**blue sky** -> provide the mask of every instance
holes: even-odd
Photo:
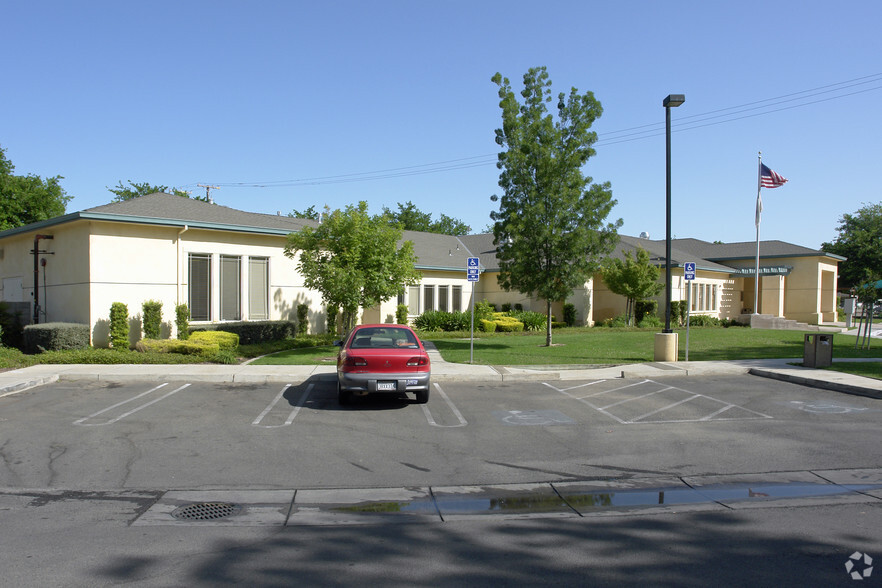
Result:
[[[754,240],[758,150],[766,164],[790,180],[784,187],[763,191],[762,239],[779,239],[814,248],[834,238],[840,216],[881,200],[877,173],[882,159],[882,43],[878,34],[882,4],[876,0],[727,2],[589,1],[269,1],[85,1],[4,0],[0,53],[5,57],[0,99],[0,143],[19,174],[62,175],[70,212],[104,204],[114,197],[106,188],[127,180],[180,187],[204,194],[198,183],[222,186],[211,195],[222,206],[272,214],[368,201],[372,213],[408,201],[437,218],[443,213],[464,221],[478,233],[490,224],[491,195],[498,194],[494,133],[501,120],[493,73],[507,76],[517,90],[528,67],[546,65],[557,91],[593,91],[605,110],[595,127],[600,139],[585,172],[599,182],[610,181],[617,202],[611,217],[624,219],[623,234],[665,238],[664,96],[685,93],[686,103],[673,111],[673,235],[728,242]]]

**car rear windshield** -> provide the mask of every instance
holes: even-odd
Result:
[[[362,329],[355,332],[350,347],[354,349],[380,349],[384,348],[389,349],[395,348],[412,349],[419,347],[416,339],[413,333],[407,329],[393,328],[378,328]]]

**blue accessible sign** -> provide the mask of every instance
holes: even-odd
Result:
[[[696,276],[696,264],[693,262],[684,262],[684,280],[695,280]]]
[[[469,282],[475,282],[479,281],[479,259],[476,257],[469,257],[467,263],[467,274]]]

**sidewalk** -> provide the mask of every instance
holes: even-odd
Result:
[[[785,359],[688,362],[652,362],[611,366],[495,366],[446,363],[436,350],[429,348],[432,364],[432,381],[436,383],[455,382],[505,382],[563,380],[593,380],[623,378],[658,378],[668,376],[715,376],[749,374],[847,393],[882,399],[882,381],[833,371],[806,368],[789,364],[802,362],[801,358]],[[196,364],[177,365],[39,365],[0,373],[0,397],[56,381],[100,381],[124,383],[134,381],[190,381],[245,384],[298,383],[313,377],[334,379],[335,366],[285,366]]]

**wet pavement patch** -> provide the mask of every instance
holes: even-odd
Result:
[[[445,520],[455,520],[480,516],[489,516],[503,518],[574,517],[579,516],[554,489],[550,484],[506,484],[503,485],[433,487],[432,491],[441,516]]]
[[[287,525],[342,525],[388,523],[399,523],[441,521],[429,488],[425,487],[401,488],[347,489],[307,490],[297,491],[290,516]]]
[[[683,478],[684,482],[712,500],[733,509],[775,506],[774,502],[786,499],[789,505],[809,505],[821,502],[828,504],[835,502],[865,502],[873,498],[855,491],[846,486],[835,484],[811,472],[795,472],[689,477]]]
[[[142,515],[135,520],[134,525],[219,525],[238,526],[261,525],[344,525],[426,523],[462,520],[548,518],[583,518],[657,513],[850,503],[874,503],[882,499],[882,469],[835,470],[679,477],[657,477],[487,485],[352,489],[321,489],[262,491],[171,491],[164,494]]]
[[[682,482],[679,478],[637,478],[625,480],[602,480],[553,483],[555,489],[580,516],[634,514],[646,511],[659,512],[678,512],[698,510],[724,510],[725,508]]]

